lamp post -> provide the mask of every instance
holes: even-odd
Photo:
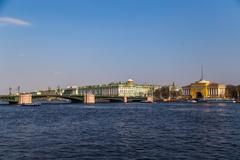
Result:
[[[237,89],[237,99],[239,102],[240,98],[240,86],[238,86]]]
[[[12,87],[9,87],[9,95],[12,95]]]
[[[20,86],[18,86],[17,89],[17,93],[20,94]]]

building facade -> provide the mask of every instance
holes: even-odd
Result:
[[[102,85],[96,85],[88,86],[78,87],[77,92],[76,89],[69,90],[65,90],[68,92],[64,92],[65,95],[69,94],[69,93],[77,95],[93,94],[96,96],[101,96],[120,97],[146,97],[152,95],[155,89],[159,88],[160,87],[156,85],[142,84],[135,84],[133,80],[129,79],[127,82],[123,82],[113,83]]]
[[[225,98],[226,86],[227,85],[216,83],[212,83],[212,82],[201,79],[202,80],[196,81],[197,82],[191,84],[187,86],[182,87],[183,91],[183,97],[186,98],[192,99],[207,98]]]
[[[60,94],[64,96],[78,95],[78,87],[76,86],[72,86],[70,87],[71,86],[67,87],[68,88],[64,89],[63,93]]]

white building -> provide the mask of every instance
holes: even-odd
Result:
[[[126,82],[112,83],[105,85],[97,85],[80,87],[76,90],[75,88],[66,89],[65,95],[70,95],[68,94],[75,95],[83,95],[89,93],[93,94],[97,96],[109,96],[116,97],[114,96],[125,97],[123,96],[130,97],[144,97],[148,96],[153,95],[154,90],[155,90],[161,87],[160,86],[145,84],[135,84],[133,80],[131,79],[130,79]]]

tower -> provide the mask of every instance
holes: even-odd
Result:
[[[17,89],[17,93],[20,94],[20,86],[18,86]]]
[[[203,70],[203,66],[201,66],[201,79],[199,80],[203,80],[204,79]]]

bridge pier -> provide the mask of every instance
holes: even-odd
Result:
[[[124,97],[124,103],[127,103],[128,101],[128,99],[125,95]]]
[[[95,95],[93,94],[85,94],[84,97],[84,103],[87,104],[94,104],[95,102]]]
[[[154,101],[153,96],[148,96],[146,101],[150,103],[153,103]]]
[[[32,104],[32,94],[21,94],[19,95],[18,104],[22,105],[20,104]]]

